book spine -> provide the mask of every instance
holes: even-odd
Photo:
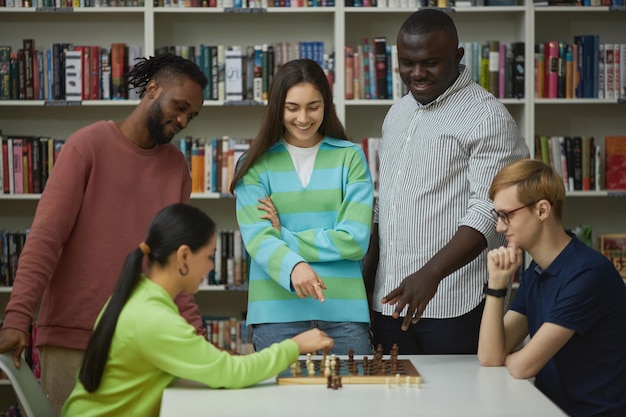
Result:
[[[126,68],[126,45],[123,43],[113,43],[111,46],[110,63],[111,61],[111,76],[112,100],[123,100],[128,98],[125,80]]]
[[[554,41],[550,41],[545,44],[544,50],[545,52],[545,76],[544,97],[549,98],[558,98],[558,42]]]
[[[82,80],[82,51],[78,50],[72,50],[65,53],[65,59],[66,63],[65,68],[65,99],[69,101],[81,101],[83,97],[82,88],[83,87]]]
[[[90,73],[88,74],[90,87],[89,86],[90,95],[88,99],[93,100],[97,100],[101,99],[101,88],[100,84],[101,78],[101,73],[100,60],[101,56],[100,47],[93,44],[90,48]]]
[[[13,148],[13,194],[24,194],[23,179],[23,159],[22,140],[18,138],[12,138]]]
[[[11,46],[0,46],[0,100],[9,100],[11,97],[11,89],[10,70]]]
[[[253,92],[253,100],[260,102],[263,100],[263,53],[261,45],[254,45],[254,69]]]
[[[499,41],[489,41],[488,64],[488,91],[496,97],[499,97],[499,79],[500,57],[500,50]]]
[[[34,52],[35,54],[34,39],[24,39],[23,42],[24,76],[24,98],[27,100],[34,100],[35,96],[34,83],[35,83],[34,62]]]
[[[239,101],[243,100],[243,83],[242,74],[243,70],[242,53],[240,46],[232,46],[225,51],[226,79],[226,100],[231,101]]]
[[[374,40],[376,84],[377,99],[388,99],[389,97],[387,93],[387,75],[388,71],[387,66],[388,59],[387,54],[387,41],[385,37],[376,37]]]
[[[127,62],[127,71],[130,73],[139,59],[142,57],[142,45],[128,45],[127,49],[128,53]],[[139,90],[135,88],[130,88],[129,85],[128,92],[128,99],[139,100],[140,98],[140,94]]]
[[[349,100],[354,99],[354,50],[353,46],[345,46],[345,75],[344,79],[345,87],[344,85],[345,93],[344,91],[345,99]]]

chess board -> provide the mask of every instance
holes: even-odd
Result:
[[[421,375],[409,359],[396,359],[394,365],[390,359],[382,359],[378,365],[372,360],[367,361],[367,365],[364,365],[364,359],[353,359],[351,364],[349,359],[337,359],[340,363],[339,368],[339,374],[342,384],[384,384],[395,383],[398,378],[404,383],[409,378],[411,384],[421,383]],[[291,384],[296,385],[319,384],[317,385],[327,384],[328,379],[324,374],[323,360],[319,358],[311,359],[314,365],[315,374],[309,374],[305,359],[301,359],[296,363],[296,367],[299,367],[299,371],[291,367],[276,376],[276,380],[278,385],[284,385]]]

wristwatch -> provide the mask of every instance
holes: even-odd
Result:
[[[493,289],[489,288],[487,283],[486,283],[483,288],[483,292],[485,295],[489,295],[497,298],[501,298],[506,296],[507,294],[507,289]]]

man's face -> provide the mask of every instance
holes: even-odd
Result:
[[[406,34],[402,32],[398,33],[397,41],[399,72],[402,79],[415,99],[422,104],[428,104],[437,98],[454,83],[459,74],[459,64],[463,54],[463,48],[458,48],[455,41],[443,31],[436,31],[425,34]]]
[[[167,144],[197,115],[203,103],[203,92],[201,86],[190,79],[182,79],[184,80],[164,83],[158,87],[160,91],[150,106],[148,113],[147,126],[148,132],[150,136],[156,144]]]

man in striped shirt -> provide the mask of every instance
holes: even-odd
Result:
[[[433,9],[425,9],[414,13],[404,22],[397,36],[398,56],[400,75],[410,92],[390,108],[383,124],[383,138],[380,154],[380,184],[378,200],[375,209],[372,239],[364,273],[372,299],[374,341],[381,344],[387,353],[395,342],[401,354],[433,354],[476,353],[481,315],[484,304],[483,285],[487,281],[486,248],[500,246],[503,242],[496,232],[488,192],[493,177],[505,165],[529,155],[529,151],[511,115],[496,98],[473,81],[468,69],[460,64],[464,49],[458,47],[458,35],[453,21],[446,13]]]

